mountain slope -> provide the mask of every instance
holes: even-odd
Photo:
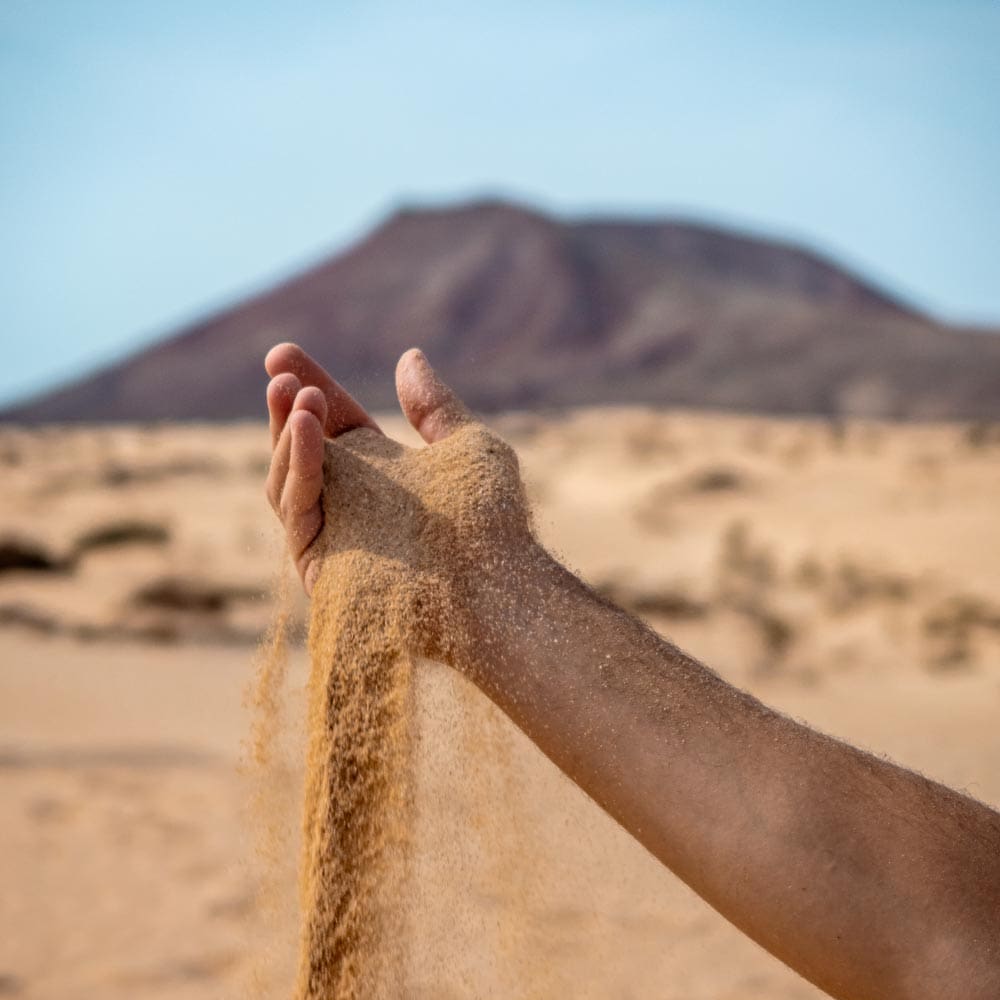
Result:
[[[240,418],[261,416],[264,379],[261,360],[270,344],[293,339],[323,361],[367,406],[395,406],[391,375],[399,353],[419,344],[472,405],[484,409],[612,402],[644,402],[764,411],[926,418],[1000,417],[1000,337],[948,329],[921,316],[833,264],[803,249],[687,223],[602,220],[563,222],[505,203],[481,202],[440,210],[399,212],[355,247],[266,292],[179,332],[118,364],[12,409],[2,417],[23,422]]]

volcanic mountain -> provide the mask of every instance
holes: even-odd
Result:
[[[117,364],[9,410],[2,418],[21,422],[227,419],[262,416],[263,355],[274,342],[293,339],[323,362],[366,406],[396,407],[391,374],[402,350],[418,344],[467,401],[479,410],[629,402],[781,413],[963,419],[1000,417],[1000,336],[950,328],[928,318],[829,261],[803,248],[685,222],[597,218],[563,222],[508,203],[489,201],[441,209],[400,211],[353,247],[272,288],[174,334]]]

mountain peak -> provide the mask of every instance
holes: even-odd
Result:
[[[401,207],[357,245],[264,292],[204,320],[101,372],[13,409],[3,417],[20,421],[222,419],[259,416],[263,376],[260,359],[276,340],[294,340],[323,361],[366,405],[395,407],[391,373],[400,352],[416,343],[426,349],[442,372],[475,408],[627,402],[734,408],[752,411],[903,417],[966,418],[1000,416],[1000,338],[948,329],[921,316],[876,287],[804,248],[685,220],[588,217],[574,221],[557,220],[514,202],[491,198],[437,208]]]

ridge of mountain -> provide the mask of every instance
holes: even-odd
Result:
[[[352,247],[230,307],[205,318],[114,364],[6,410],[0,420],[24,422],[219,420],[261,416],[264,379],[261,361],[269,346],[284,339],[299,342],[370,408],[396,407],[391,377],[398,355],[418,344],[472,407],[485,410],[630,402],[767,412],[923,419],[991,419],[1000,417],[1000,338],[938,323],[809,249],[686,221],[589,218],[565,222],[505,201],[479,201],[445,208],[400,210]]]

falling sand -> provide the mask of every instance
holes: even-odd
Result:
[[[476,624],[506,620],[518,595],[504,585],[531,530],[516,458],[510,447],[480,425],[467,425],[433,447],[411,450],[371,430],[358,429],[326,443],[323,531],[315,543],[321,569],[312,594],[303,817],[299,880],[299,957],[295,1000],[354,998],[540,998],[609,996],[629,956],[612,930],[660,877],[659,866],[644,857],[641,878],[628,886],[618,879],[596,888],[589,873],[623,867],[602,845],[643,852],[574,785],[555,770],[486,696],[491,689],[482,652],[489,639]],[[257,708],[267,716],[280,710],[281,666],[258,670]],[[281,772],[264,782],[274,797],[291,784]],[[265,744],[278,736],[281,725],[268,721],[256,727]],[[271,983],[256,996],[288,996],[290,986]],[[280,850],[269,847],[265,863],[281,864]],[[633,937],[636,918],[626,916]]]
[[[414,655],[454,664],[472,644],[468,613],[471,578],[492,554],[476,550],[499,533],[529,530],[514,452],[481,426],[469,424],[433,448],[411,450],[370,430],[357,430],[327,444],[324,497],[325,528],[316,543],[322,564],[312,601],[307,756],[300,883],[302,939],[296,996],[302,1000],[406,995],[408,939],[406,891],[413,812],[413,687]]]

